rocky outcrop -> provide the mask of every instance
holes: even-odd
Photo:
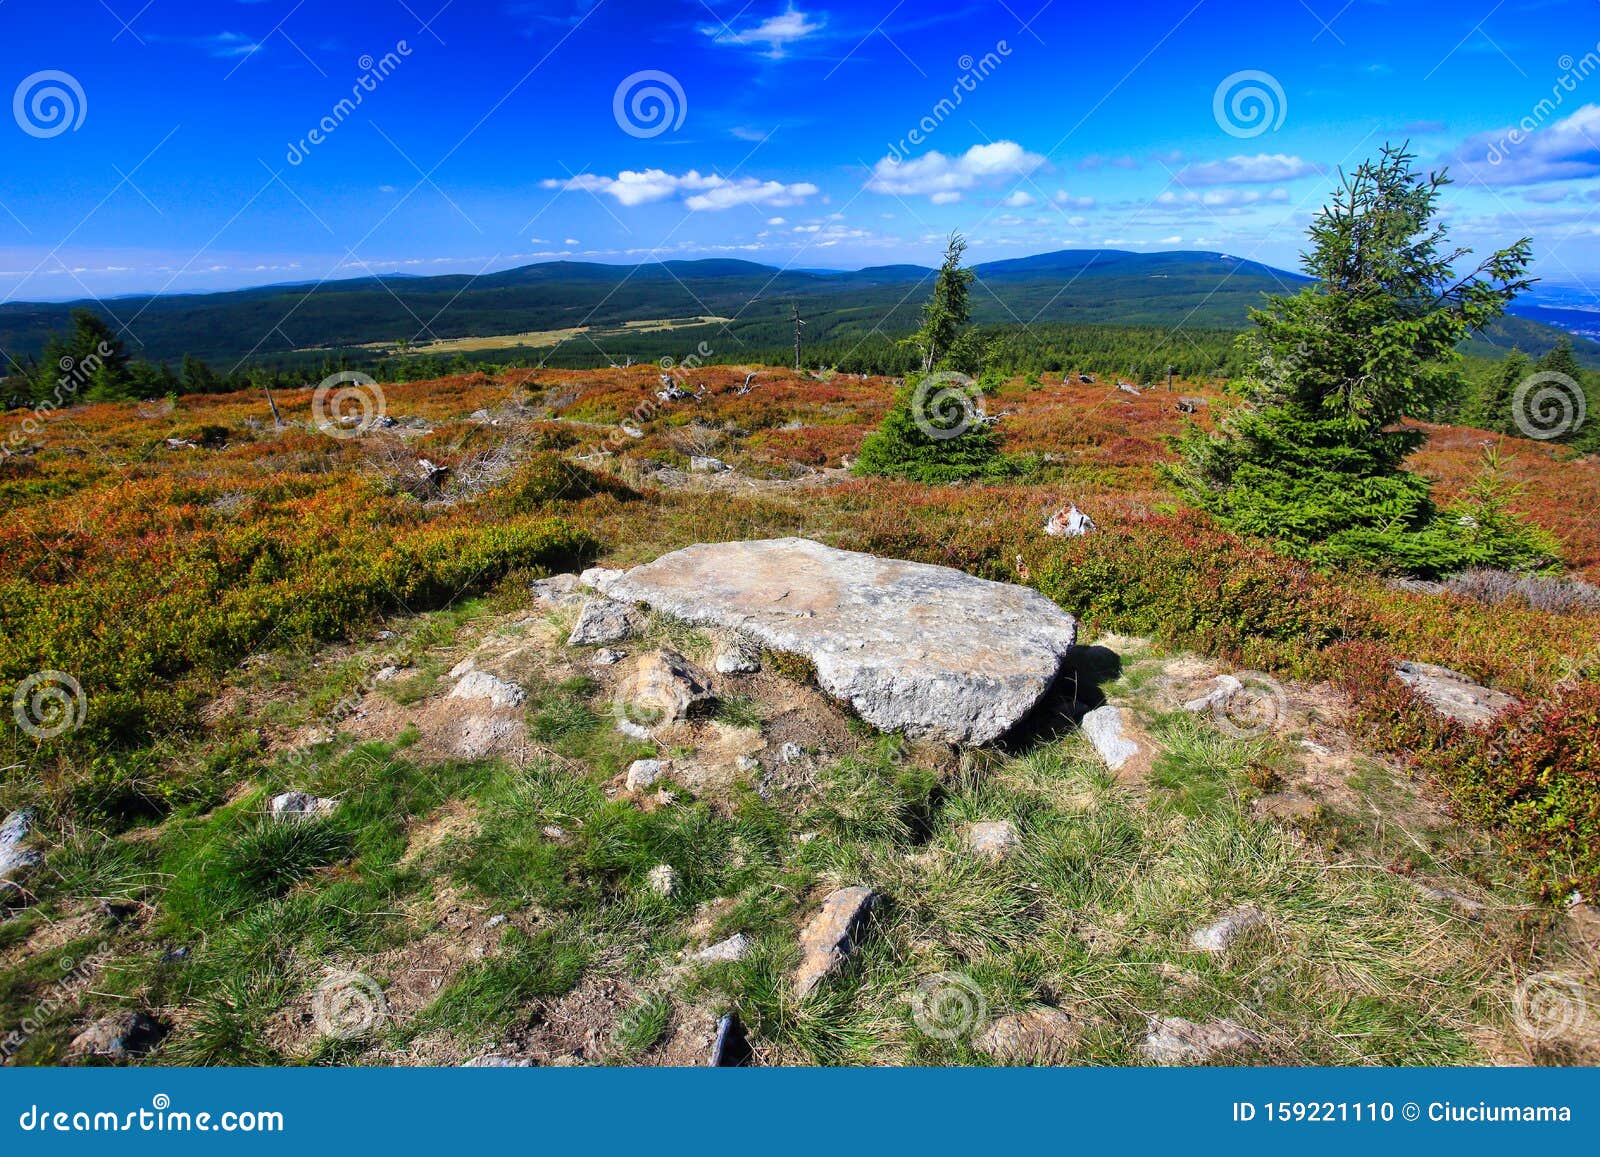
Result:
[[[1229,910],[1212,923],[1194,931],[1190,938],[1191,945],[1198,950],[1215,953],[1223,952],[1240,936],[1266,923],[1266,915],[1253,904],[1244,904]]]
[[[1148,755],[1137,738],[1137,729],[1127,708],[1108,704],[1086,712],[1080,723],[1081,729],[1109,769],[1114,772],[1120,772]]]
[[[338,806],[336,799],[318,797],[302,791],[291,791],[273,797],[269,806],[270,813],[274,818],[285,820],[304,819],[330,815]]]
[[[625,785],[630,791],[641,791],[654,785],[659,778],[670,770],[671,766],[669,761],[654,759],[640,759],[632,762],[626,772]]]
[[[0,826],[0,884],[19,879],[42,862],[42,856],[37,852],[23,846],[32,829],[32,812],[25,808],[9,814]]]
[[[795,993],[801,1000],[809,995],[829,976],[838,970],[853,952],[860,927],[876,899],[875,893],[869,888],[857,886],[836,890],[826,897],[820,910],[807,925],[801,935],[802,961],[794,976]]]
[[[974,1039],[974,1044],[1001,1064],[1012,1065],[1059,1065],[1068,1063],[1083,1027],[1062,1009],[1038,1005],[1024,1012],[1002,1016],[984,1028]]]
[[[1176,1017],[1154,1019],[1140,1045],[1140,1052],[1148,1062],[1160,1065],[1181,1065],[1204,1064],[1223,1055],[1259,1045],[1262,1039],[1255,1033],[1229,1019],[1199,1023]]]
[[[1510,695],[1478,684],[1463,674],[1437,665],[1408,661],[1396,664],[1396,676],[1415,691],[1439,713],[1469,726],[1477,726],[1488,722],[1515,704],[1516,700]]]
[[[662,649],[641,656],[632,670],[618,685],[617,704],[625,721],[648,728],[685,719],[695,705],[712,699],[713,693],[708,677],[684,657],[673,651]]]
[[[449,694],[450,699],[485,700],[495,708],[509,709],[520,706],[526,698],[526,693],[520,685],[500,679],[482,670],[471,670],[464,675]]]
[[[967,847],[976,855],[993,863],[998,863],[1008,857],[1019,845],[1020,841],[1014,825],[1009,821],[979,821],[970,825],[965,834]]]
[[[567,646],[601,646],[626,640],[634,633],[634,626],[629,609],[626,605],[602,596],[589,602],[582,608],[567,641]]]
[[[976,578],[957,570],[834,549],[803,538],[692,545],[620,575],[586,573],[585,582],[619,600],[643,603],[691,623],[736,631],[771,650],[805,656],[815,667],[818,684],[882,730],[961,744],[980,745],[1001,736],[1029,711],[1052,684],[1076,637],[1076,621],[1036,590]]]

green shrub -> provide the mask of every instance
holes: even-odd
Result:
[[[958,375],[935,374],[901,389],[879,428],[864,439],[853,471],[859,475],[888,477],[930,484],[1001,478],[1016,473],[1016,464],[1000,452],[997,432],[981,416],[977,387]]]

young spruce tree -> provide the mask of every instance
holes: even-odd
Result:
[[[967,242],[958,234],[952,233],[930,299],[923,308],[923,326],[907,342],[921,354],[922,370],[898,393],[881,426],[864,440],[855,468],[857,474],[900,478],[934,484],[1005,475],[1013,470],[1012,462],[1000,452],[997,434],[983,416],[979,388],[964,375],[981,372],[985,344],[971,325],[968,300],[973,273],[960,265]]]
[[[1237,531],[1276,539],[1290,552],[1328,566],[1360,561],[1418,574],[1444,574],[1470,565],[1541,566],[1550,562],[1539,536],[1515,531],[1486,537],[1467,511],[1438,512],[1427,479],[1403,469],[1404,460],[1425,441],[1424,432],[1401,425],[1408,415],[1424,414],[1455,390],[1456,347],[1464,338],[1490,324],[1529,282],[1530,241],[1525,238],[1492,254],[1462,277],[1453,269],[1471,250],[1449,247],[1446,229],[1436,221],[1439,192],[1449,181],[1443,172],[1420,176],[1406,147],[1389,147],[1346,177],[1308,231],[1311,247],[1301,265],[1314,282],[1296,295],[1273,295],[1264,309],[1251,311],[1256,330],[1242,339],[1251,367],[1244,384],[1248,402],[1211,435],[1192,426],[1181,442],[1182,460],[1174,475],[1192,500]]]

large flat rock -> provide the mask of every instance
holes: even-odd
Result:
[[[880,729],[968,745],[982,744],[1001,736],[1031,709],[1051,684],[1076,638],[1076,621],[1044,596],[1028,588],[983,580],[954,569],[837,550],[809,540],[790,538],[694,545],[609,579],[605,590],[612,599],[641,602],[691,623],[735,630],[771,649],[806,655],[815,667],[819,684]]]

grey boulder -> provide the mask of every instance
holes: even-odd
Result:
[[[814,664],[819,685],[881,730],[975,746],[996,739],[1018,722],[1048,690],[1076,639],[1076,621],[1040,593],[1024,587],[980,579],[954,569],[834,549],[809,540],[790,538],[694,545],[595,584],[615,599],[645,604],[693,624],[734,630],[771,650],[803,655]]]

